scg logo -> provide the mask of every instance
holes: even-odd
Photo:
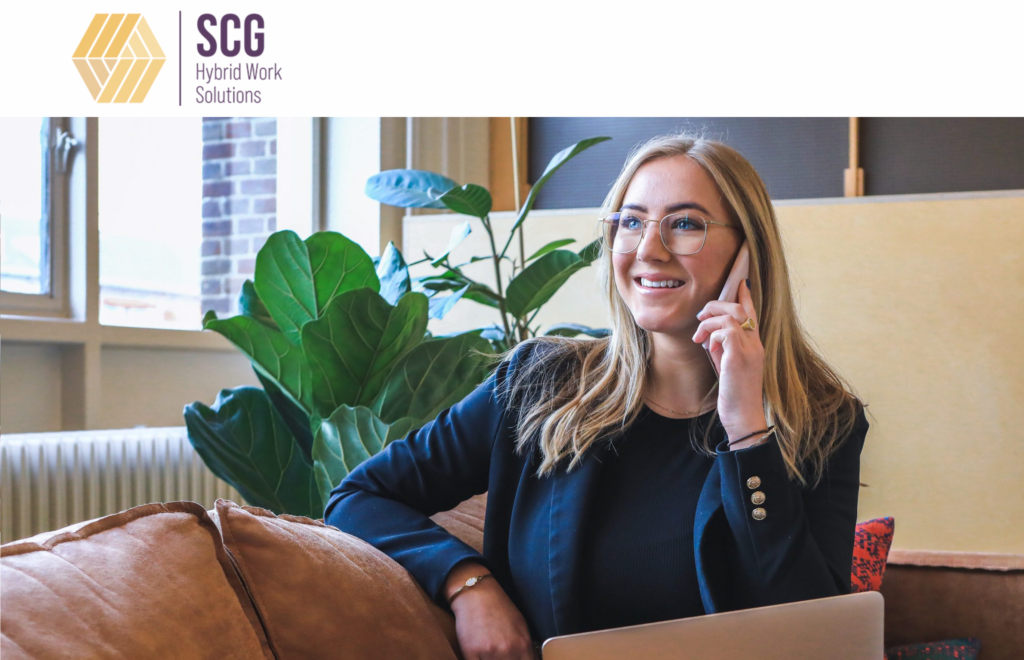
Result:
[[[244,21],[244,43],[245,53],[252,58],[262,55],[264,48],[264,36],[262,30],[264,26],[264,20],[260,14],[249,14]],[[237,14],[226,14],[221,17],[219,34],[220,38],[220,53],[227,57],[233,57],[239,55],[241,44],[237,39],[232,41],[228,30],[240,30],[243,23]],[[197,26],[200,33],[206,41],[205,45],[201,43],[197,44],[199,54],[204,57],[210,57],[216,54],[218,47],[217,38],[209,31],[208,27],[216,27],[218,22],[216,17],[211,14],[204,14],[199,17]],[[254,24],[259,30],[253,29]]]

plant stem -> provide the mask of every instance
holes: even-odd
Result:
[[[520,203],[519,165],[517,147],[516,117],[511,117],[511,140],[513,164],[514,194],[515,205],[517,216],[520,209]],[[525,263],[525,253],[523,227],[521,224],[518,230],[519,236],[520,258],[521,262]]]
[[[493,232],[490,225],[489,216],[482,219],[489,237],[492,253],[495,273],[497,292],[499,299],[499,307],[506,338],[512,338],[512,332],[508,323],[506,306],[501,279],[500,264],[500,259],[495,244]]]

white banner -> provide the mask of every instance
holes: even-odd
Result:
[[[262,115],[430,116],[555,115],[620,116],[688,115],[731,116],[1016,115],[1024,109],[1020,81],[1020,5],[997,14],[978,3],[954,13],[915,3],[864,2],[848,7],[799,2],[664,3],[641,0],[624,4],[575,3],[529,0],[514,3],[393,1],[389,2],[193,2],[34,2],[7,0],[0,10],[0,90],[3,115],[133,116]]]

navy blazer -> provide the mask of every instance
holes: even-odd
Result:
[[[534,341],[522,345],[465,399],[440,413],[438,417],[359,465],[332,492],[324,513],[325,522],[367,541],[405,567],[439,605],[446,606],[444,587],[449,572],[459,562],[470,557],[487,567],[523,614],[535,640],[582,631],[578,561],[580,545],[601,462],[611,458],[607,442],[596,443],[573,470],[567,474],[564,463],[555,474],[537,479],[538,450],[520,457],[515,452],[517,414],[501,402],[494,389],[536,350]],[[719,423],[711,431],[719,434],[718,454],[703,486],[694,521],[695,561],[703,606],[710,613],[845,594],[849,592],[858,496],[860,455],[868,426],[862,407],[853,433],[830,459],[820,485],[811,491],[790,480],[776,439],[746,449],[728,451],[724,430]],[[471,496],[487,492],[483,556],[429,519],[432,514],[451,509]],[[764,493],[764,520],[752,518],[754,490]],[[653,500],[649,506],[671,506],[672,502]]]

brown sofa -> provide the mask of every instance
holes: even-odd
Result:
[[[285,516],[219,499],[212,510],[190,501],[149,504],[0,547],[0,654],[4,658],[194,658],[292,660],[308,658],[459,658],[452,615],[434,604],[404,569],[371,546],[317,520]],[[1024,638],[1024,557],[894,552],[882,587],[886,602],[887,645],[965,636],[981,637],[983,660],[1018,657]],[[451,532],[479,550],[482,545],[485,496],[479,496],[433,518]]]
[[[890,553],[881,591],[885,599],[885,633],[886,647],[913,643],[965,637],[977,637],[981,642],[980,660],[1006,660],[1024,657],[1024,555],[923,551],[902,551],[894,548]]]

